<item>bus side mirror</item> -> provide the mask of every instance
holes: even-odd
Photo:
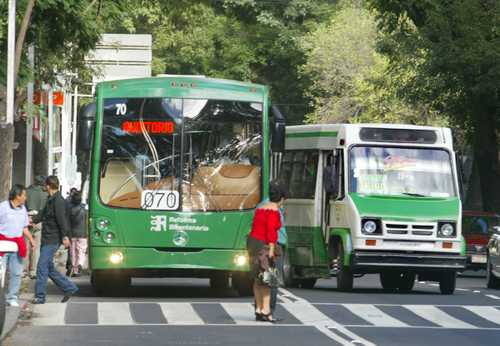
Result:
[[[285,118],[276,106],[272,106],[271,110],[274,117],[274,123],[273,121],[274,126],[272,130],[271,146],[272,152],[281,152],[281,153],[285,152],[285,143],[286,131]]]
[[[86,151],[90,151],[92,148],[93,135],[95,123],[96,107],[96,103],[90,103],[90,104],[83,106],[80,111],[78,119],[79,121],[79,127],[78,138],[79,150]]]

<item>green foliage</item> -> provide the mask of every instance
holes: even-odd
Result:
[[[410,105],[402,100],[397,94],[396,86],[401,78],[409,78],[413,71],[409,70],[399,74],[389,70],[388,60],[376,51],[376,44],[379,34],[374,15],[360,4],[349,2],[343,2],[330,22],[319,26],[316,30],[305,36],[302,41],[302,45],[306,52],[307,62],[299,68],[301,73],[312,81],[306,92],[311,97],[314,109],[307,117],[307,122],[380,122],[424,124],[442,124],[446,122],[422,104]]]

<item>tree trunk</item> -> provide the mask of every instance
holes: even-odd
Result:
[[[2,201],[8,199],[8,193],[11,187],[12,167],[12,161],[13,149],[12,147],[14,139],[14,128],[13,124],[9,124],[5,125],[1,124],[0,127],[0,190],[0,200]]]
[[[35,0],[29,0],[28,4],[27,4],[21,25],[19,31],[16,42],[15,57],[15,82],[17,79],[18,73],[21,60],[22,49],[24,44],[26,34],[31,18],[32,11],[35,4]]]
[[[479,172],[480,183],[483,203],[483,207],[485,211],[498,211],[500,208],[500,166],[499,159],[498,140],[495,117],[495,110],[484,106],[479,109],[476,117],[474,145],[474,154]]]

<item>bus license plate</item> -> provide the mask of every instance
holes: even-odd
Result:
[[[142,209],[153,210],[177,210],[179,206],[179,191],[163,190],[143,190],[141,196],[141,205]]]
[[[472,255],[471,258],[471,263],[486,263],[487,261],[486,255]]]

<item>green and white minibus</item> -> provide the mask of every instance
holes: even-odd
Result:
[[[286,202],[289,243],[285,260],[285,280],[287,284],[313,288],[317,278],[336,275],[338,288],[342,290],[352,290],[354,276],[378,272],[383,288],[388,291],[411,291],[417,276],[419,280],[439,282],[441,293],[450,294],[454,293],[457,272],[465,267],[465,248],[461,230],[461,206],[455,156],[450,129],[424,126],[377,124],[324,124],[314,125],[289,126],[286,130],[286,151],[280,166],[279,179],[289,187],[290,198]]]

